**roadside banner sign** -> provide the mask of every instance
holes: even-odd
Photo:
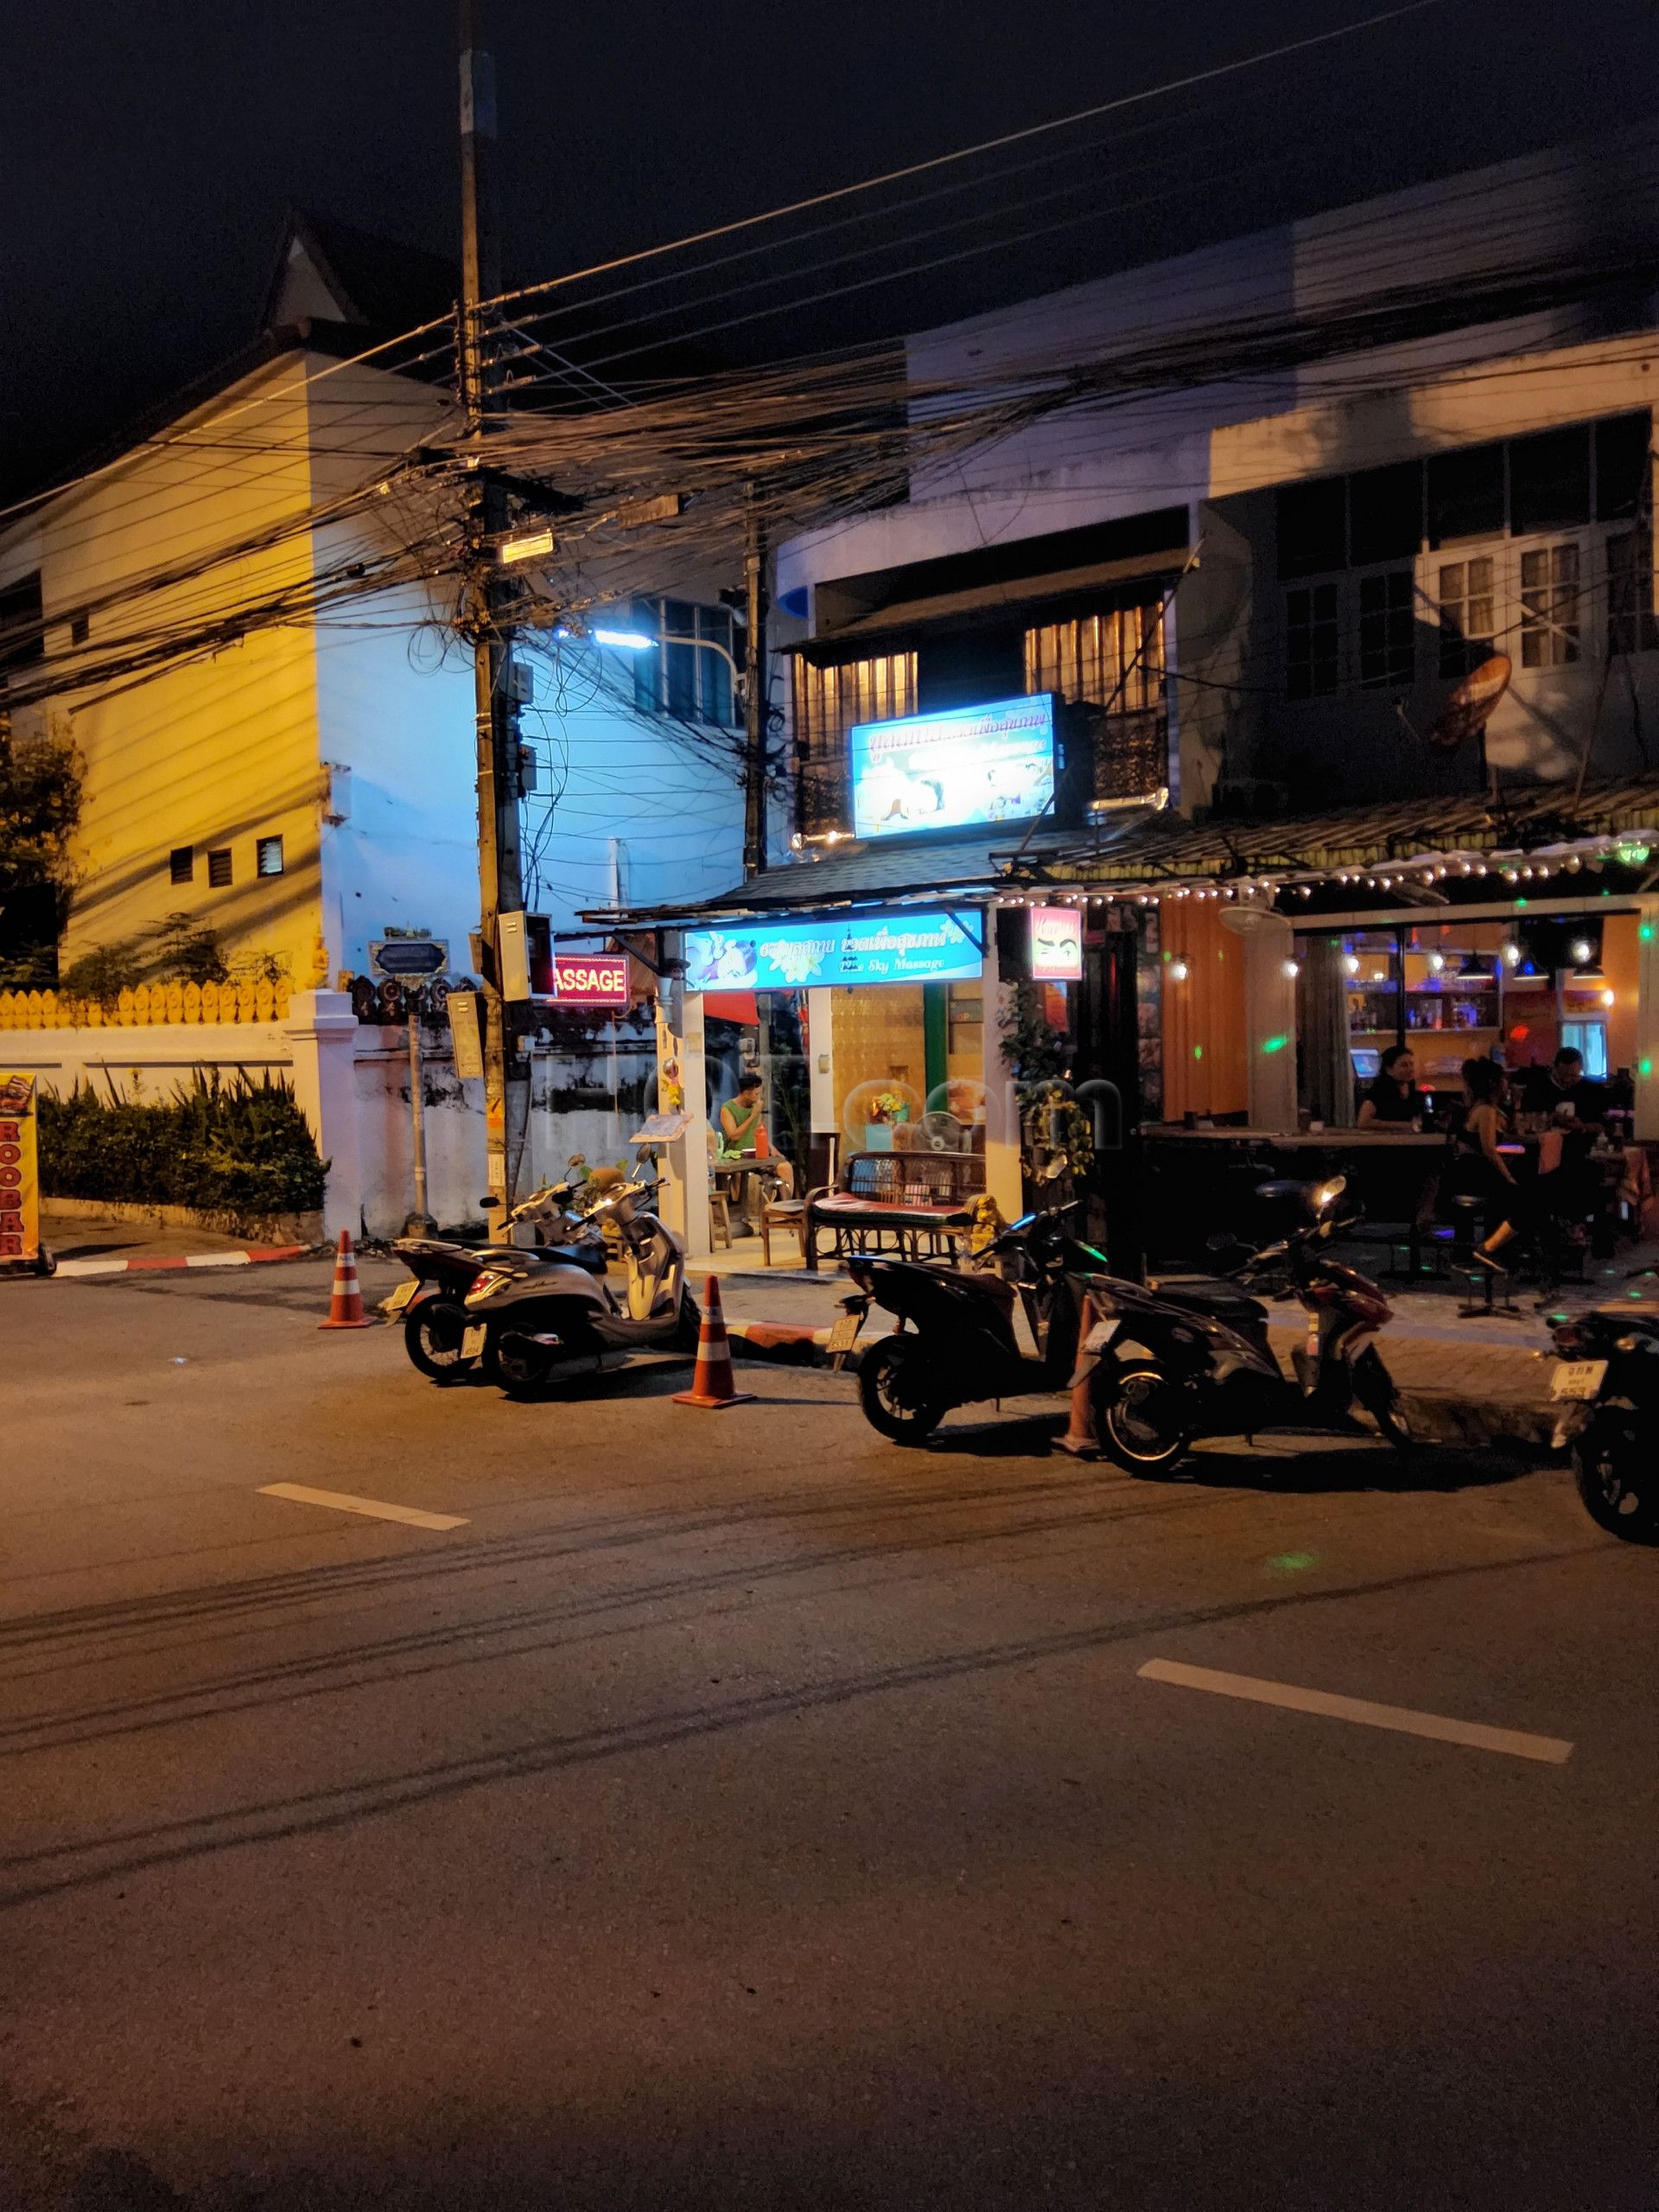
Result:
[[[553,963],[554,995],[561,1004],[596,1007],[626,1007],[629,1001],[629,961],[627,954],[576,953],[556,955]]]
[[[34,1076],[0,1070],[0,1267],[38,1266],[41,1256],[39,1188]]]
[[[368,948],[371,965],[377,974],[388,978],[422,977],[440,974],[448,967],[448,946],[446,942],[431,938],[397,938],[371,942]]]

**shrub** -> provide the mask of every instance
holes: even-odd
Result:
[[[46,1195],[267,1214],[314,1211],[321,1205],[326,1167],[289,1084],[266,1077],[256,1083],[244,1074],[226,1082],[216,1070],[177,1090],[173,1099],[145,1103],[79,1087],[67,1099],[41,1095],[38,1102],[41,1189]]]

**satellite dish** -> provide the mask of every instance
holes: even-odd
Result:
[[[1289,919],[1271,907],[1224,906],[1217,915],[1221,925],[1232,933],[1247,938],[1259,936],[1281,935],[1287,940],[1291,935]]]
[[[1498,653],[1481,663],[1454,687],[1442,711],[1425,734],[1429,743],[1448,751],[1478,737],[1484,729],[1495,709],[1510,683],[1514,665],[1509,656]]]

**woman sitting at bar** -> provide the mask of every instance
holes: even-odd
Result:
[[[1489,1222],[1497,1217],[1472,1255],[1478,1263],[1498,1274],[1508,1272],[1497,1254],[1519,1231],[1533,1225],[1537,1208],[1533,1196],[1518,1184],[1498,1146],[1508,1128],[1505,1109],[1508,1082],[1503,1070],[1491,1058],[1472,1058],[1464,1062],[1462,1072],[1469,1104],[1462,1122],[1452,1139],[1453,1165],[1451,1180],[1453,1192],[1482,1199]]]
[[[1421,1129],[1427,1109],[1425,1099],[1414,1083],[1415,1062],[1411,1046],[1395,1044],[1381,1053],[1380,1069],[1359,1109],[1358,1125],[1361,1128],[1380,1124]]]

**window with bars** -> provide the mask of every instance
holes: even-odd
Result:
[[[917,658],[914,652],[900,652],[830,666],[814,666],[798,655],[793,663],[793,719],[798,774],[798,810],[801,830],[807,836],[848,826],[847,780],[848,735],[856,723],[897,719],[917,711]]]
[[[1338,690],[1339,676],[1338,585],[1331,582],[1289,589],[1285,597],[1287,635],[1286,691],[1292,700],[1332,695]]]
[[[638,710],[721,728],[738,725],[732,668],[740,657],[740,634],[730,609],[665,598],[635,602],[635,624],[656,641],[652,648],[638,652],[633,658],[634,700]]]
[[[1359,682],[1363,687],[1409,686],[1414,680],[1415,591],[1412,570],[1400,569],[1363,576],[1359,582]]]
[[[1495,560],[1491,555],[1440,564],[1438,573],[1439,649],[1440,674],[1444,677],[1459,678],[1493,654],[1497,626],[1495,617]]]
[[[1139,714],[1162,705],[1166,671],[1162,599],[1147,603],[1122,607],[1027,630],[1024,641],[1025,679],[1027,693],[1055,691],[1068,703],[1094,705],[1114,713]]]
[[[1576,541],[1523,552],[1521,557],[1521,660],[1526,668],[1552,667],[1577,662],[1580,657],[1580,552]]]

